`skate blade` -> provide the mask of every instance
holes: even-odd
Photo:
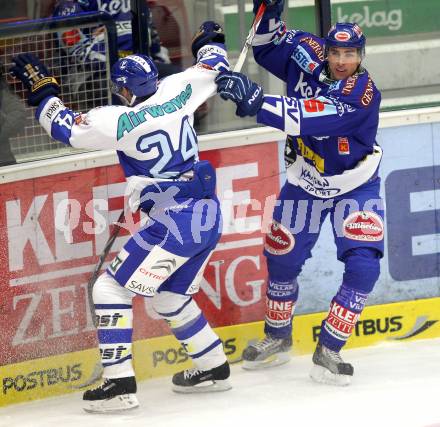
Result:
[[[242,368],[246,370],[255,370],[264,369],[281,365],[289,362],[291,357],[289,352],[283,352],[275,354],[264,360],[258,361],[253,361],[243,360]]]
[[[351,384],[351,380],[352,376],[347,375],[335,374],[323,367],[318,365],[314,365],[310,373],[310,377],[316,382],[330,385],[343,386],[347,386]]]
[[[83,407],[84,411],[90,413],[112,413],[123,412],[129,410],[135,409],[139,407],[139,403],[135,394],[125,394],[127,395],[122,395],[112,398],[103,400],[91,401],[83,401],[84,406]]]
[[[232,387],[228,380],[218,380],[214,382],[207,383],[203,383],[196,386],[185,386],[173,385],[172,390],[177,393],[189,394],[194,393],[203,393],[220,392],[230,390]]]

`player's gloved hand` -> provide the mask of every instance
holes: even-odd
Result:
[[[59,84],[37,57],[31,54],[25,53],[12,58],[13,65],[9,71],[13,76],[22,81],[24,85],[29,92],[28,99],[28,104],[31,106],[38,106],[43,99],[50,96],[55,96],[59,94],[60,88]]]
[[[256,115],[263,103],[264,94],[262,89],[259,85],[252,81],[245,74],[230,71],[226,71],[218,75],[215,81],[217,85],[217,91],[224,100],[232,100],[237,105],[236,114],[241,117]]]
[[[281,14],[283,10],[284,6],[284,0],[254,0],[253,3],[254,3],[253,12],[255,15],[262,2],[263,3],[267,4],[266,5],[265,17],[270,18],[275,17],[279,17]]]
[[[218,24],[213,21],[204,21],[201,25],[193,37],[191,47],[193,55],[196,59],[198,50],[205,45],[211,42],[221,43],[225,43],[225,35],[222,27]]]

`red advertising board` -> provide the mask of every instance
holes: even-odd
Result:
[[[0,366],[47,356],[80,350],[96,346],[96,334],[87,304],[87,282],[109,235],[109,225],[118,218],[124,202],[125,181],[119,165],[109,166],[34,178],[23,181],[1,184],[0,189],[0,263],[1,267],[0,290]],[[263,319],[264,305],[265,262],[262,252],[264,231],[270,220],[274,201],[279,189],[279,166],[276,142],[203,152],[201,157],[211,160],[217,170],[217,192],[222,204],[224,223],[223,236],[206,269],[200,291],[196,298],[213,326],[224,326]],[[135,340],[169,334],[168,326],[154,315],[147,299],[136,297],[134,305],[135,315]],[[124,229],[114,244],[109,260],[118,252],[130,234]]]

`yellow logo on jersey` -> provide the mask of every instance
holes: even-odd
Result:
[[[316,168],[320,173],[324,173],[324,159],[307,146],[305,144],[301,138],[296,138],[298,146],[301,156],[313,162],[313,163]]]

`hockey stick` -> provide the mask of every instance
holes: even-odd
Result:
[[[101,269],[104,263],[107,256],[112,248],[113,244],[121,229],[121,223],[124,221],[125,213],[123,209],[117,221],[113,224],[114,228],[105,245],[92,274],[87,284],[87,289],[89,305],[92,317],[95,327],[97,327],[96,317],[93,300],[92,294],[94,285],[99,275]]]
[[[95,327],[97,327],[96,315],[93,300],[93,287],[100,273],[100,271],[113,245],[113,244],[121,229],[121,224],[124,220],[125,212],[123,209],[118,219],[114,224],[114,228],[108,239],[91,275],[87,284],[87,293],[89,308]],[[100,361],[96,363],[96,364],[89,378],[79,384],[68,386],[72,389],[80,389],[91,385],[97,381],[102,377],[103,369]]]
[[[263,1],[259,7],[256,14],[253,22],[247,37],[241,52],[235,65],[233,71],[236,72],[240,72],[244,63],[248,51],[252,44],[252,42],[258,29],[260,23],[262,19],[264,13],[266,9],[266,5]]]

